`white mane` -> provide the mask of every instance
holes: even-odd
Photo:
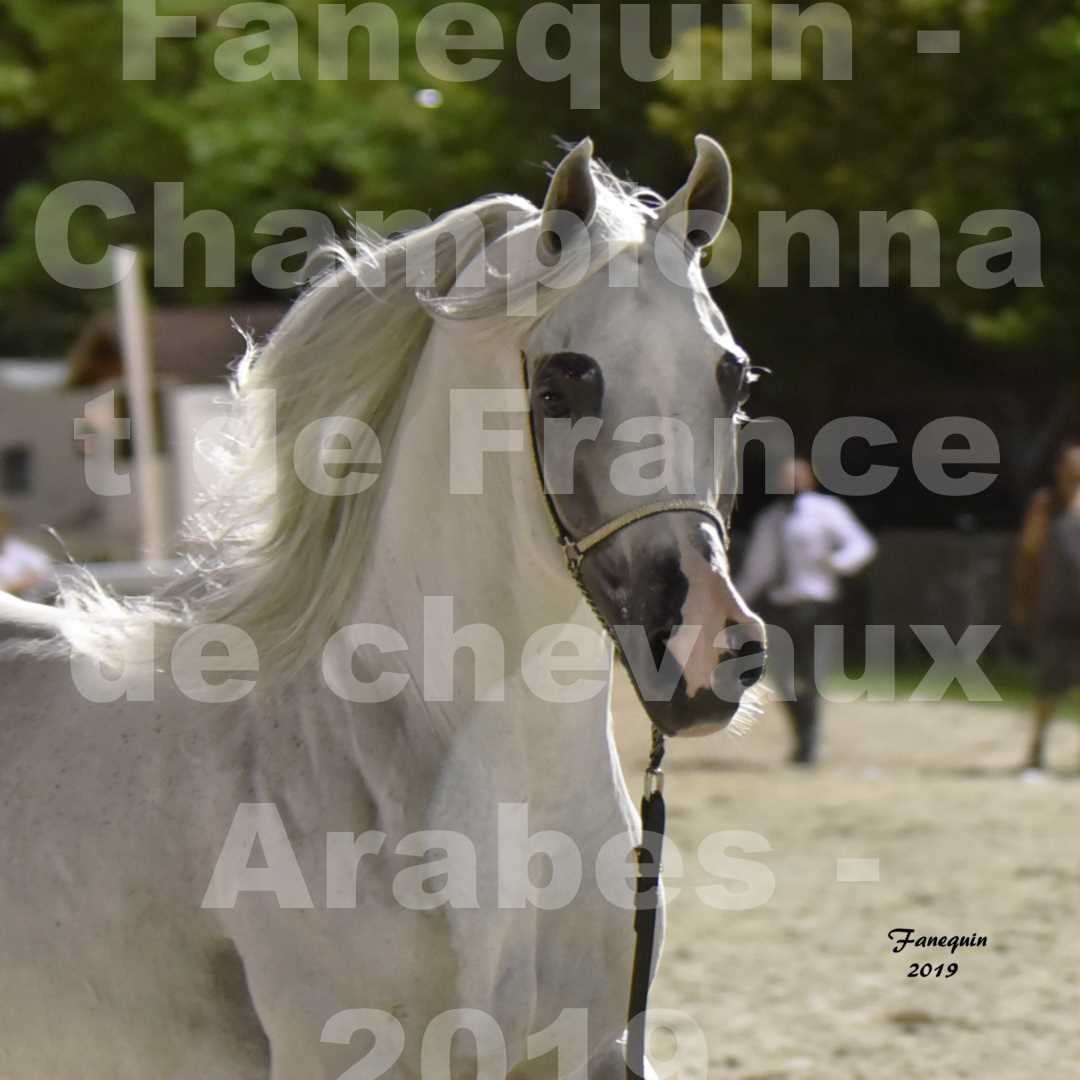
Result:
[[[344,415],[369,424],[384,450],[390,446],[413,373],[435,319],[468,320],[507,314],[527,289],[536,292],[539,317],[570,290],[537,289],[539,265],[529,275],[511,266],[506,274],[490,267],[482,285],[452,290],[465,268],[509,231],[536,230],[541,212],[525,199],[495,195],[450,212],[431,225],[395,239],[362,236],[351,252],[338,245],[328,250],[336,265],[308,288],[263,345],[250,342],[232,383],[234,406],[230,441],[221,451],[219,487],[188,531],[192,547],[187,573],[153,597],[113,597],[87,572],[65,577],[56,609],[37,609],[0,597],[0,615],[47,633],[13,647],[36,655],[82,654],[114,667],[141,657],[166,655],[174,639],[193,626],[224,622],[242,628],[254,639],[261,664],[295,670],[321,651],[355,592],[379,498],[379,484],[356,497],[316,494],[299,479],[292,460],[296,438],[309,422]],[[622,183],[594,162],[598,207],[581,250],[592,274],[621,251],[645,243],[647,221],[655,215],[653,193]],[[410,284],[426,255],[432,271],[422,285]]]

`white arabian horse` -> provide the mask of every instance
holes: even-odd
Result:
[[[555,170],[543,209],[505,195],[480,200],[402,238],[364,242],[307,291],[264,345],[251,347],[237,374],[230,452],[189,573],[154,598],[118,600],[87,580],[68,581],[55,608],[2,598],[0,615],[16,625],[15,659],[0,664],[0,1077],[16,1080],[305,1080],[391,1076],[621,1077],[633,934],[628,906],[611,901],[597,871],[615,841],[624,859],[640,828],[618,764],[610,724],[611,647],[599,626],[615,627],[646,710],[665,733],[712,730],[729,722],[763,666],[763,629],[731,587],[725,545],[736,456],[735,417],[749,381],[744,355],[706,291],[698,261],[729,209],[730,167],[718,144],[703,136],[686,186],[668,202],[615,180],[580,143]],[[528,834],[550,855],[523,890],[502,880],[503,862],[526,854]],[[576,582],[554,537],[552,517],[571,539],[591,538]],[[556,903],[545,889],[582,868],[579,885]],[[659,475],[664,489],[634,490]]]

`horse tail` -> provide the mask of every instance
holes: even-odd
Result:
[[[108,590],[84,568],[80,573],[58,577],[58,596],[54,606],[31,602],[0,591],[0,627],[14,627],[14,634],[0,634],[0,658],[29,656],[41,659],[64,658],[80,655],[106,665],[122,668],[129,663],[154,663],[158,647],[164,648],[190,625],[190,614],[185,602],[157,596],[121,597]]]
[[[30,628],[60,630],[64,612],[43,604],[27,601],[0,590],[0,623],[13,623]]]

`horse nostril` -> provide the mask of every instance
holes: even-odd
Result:
[[[741,684],[744,688],[748,689],[757,683],[762,678],[765,669],[764,660],[764,648],[760,641],[750,640],[741,645],[737,651],[736,655],[738,659],[749,659],[757,657],[763,658],[760,663],[741,670],[738,677]]]
[[[675,621],[668,621],[648,632],[647,639],[654,664],[658,670],[663,661],[667,644],[676,626]]]

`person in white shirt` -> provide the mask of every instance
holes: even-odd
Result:
[[[834,607],[840,597],[841,580],[861,571],[877,554],[877,544],[843,501],[836,497],[818,492],[811,463],[797,458],[785,463],[782,490],[791,491],[764,510],[756,521],[738,583],[742,597],[762,615],[766,623],[790,635],[792,649],[770,647],[772,674],[791,716],[796,741],[791,762],[808,766],[816,761],[819,729],[819,696],[815,671],[815,627],[835,621]]]
[[[46,583],[52,577],[52,562],[47,553],[16,538],[11,531],[11,521],[0,507],[0,590],[19,596],[25,596]]]

